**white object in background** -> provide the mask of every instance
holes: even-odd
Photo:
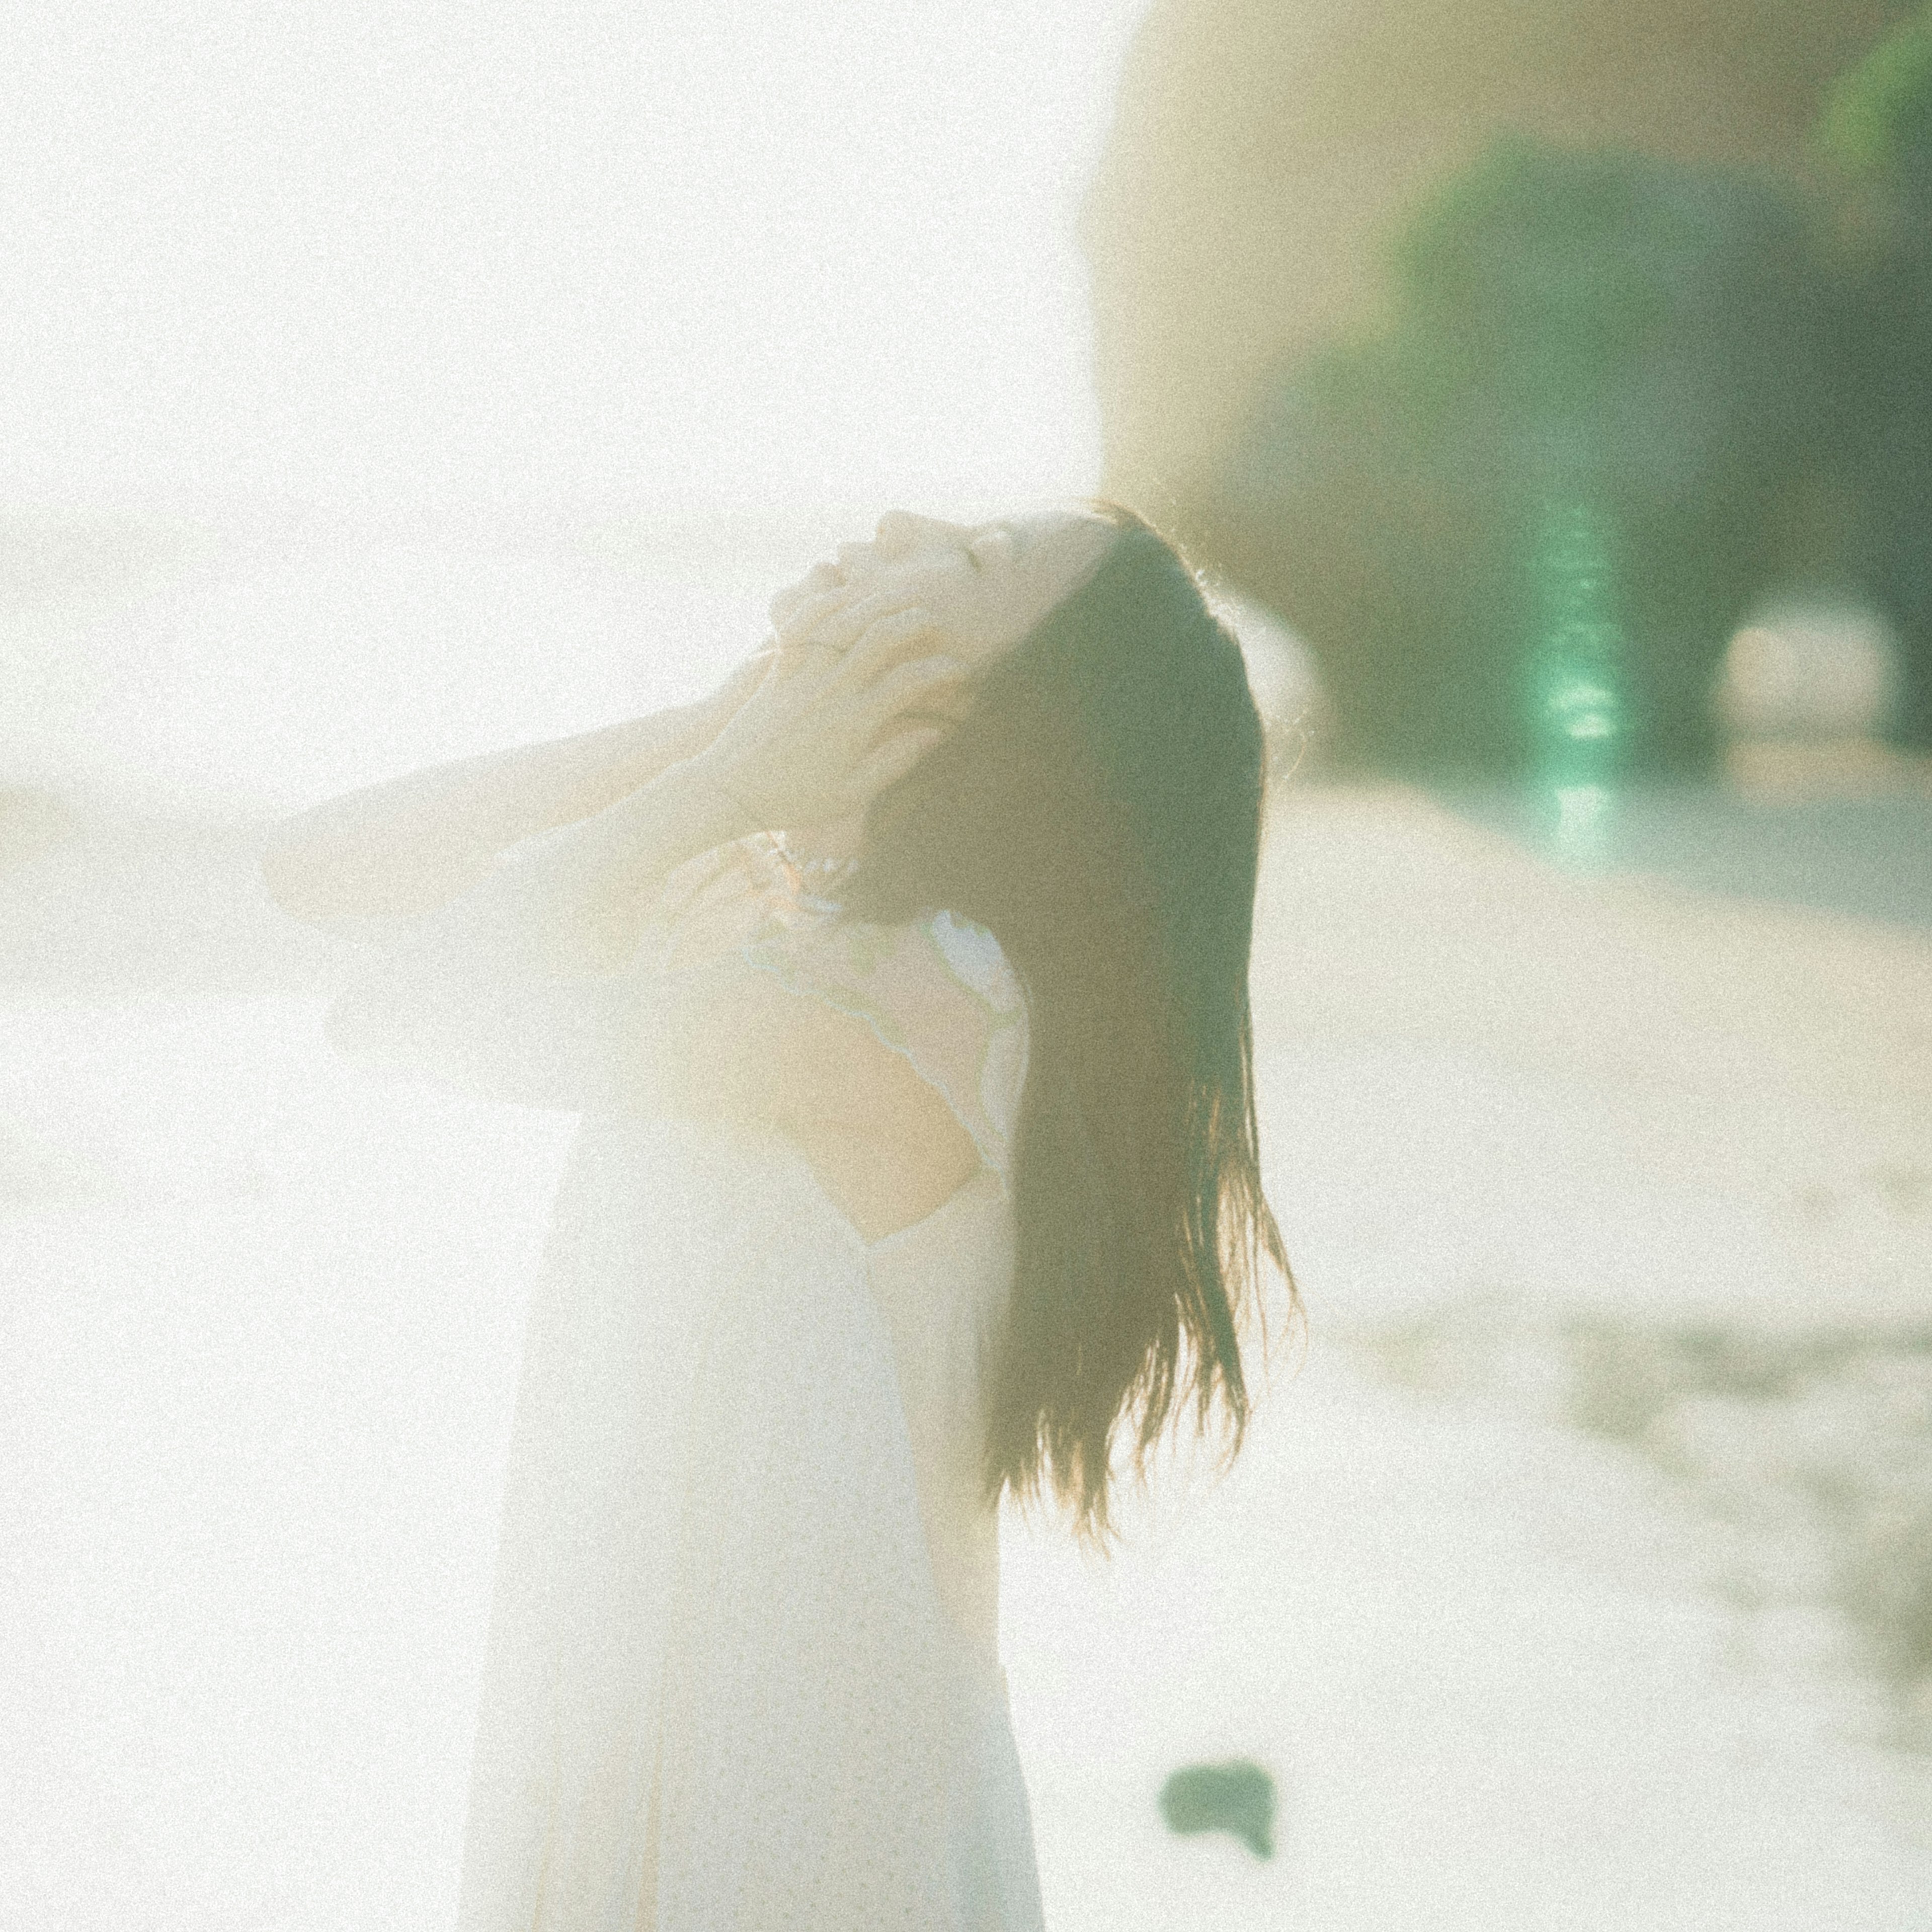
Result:
[[[1714,697],[1717,718],[1732,739],[1820,742],[1875,738],[1882,735],[1889,721],[1897,681],[1897,650],[1889,626],[1877,613],[1854,604],[1790,603],[1767,609],[1736,634],[1729,646]]]

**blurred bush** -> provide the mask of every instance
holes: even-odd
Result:
[[[1335,702],[1341,754],[1412,771],[1540,773],[1560,782],[1702,766],[1715,750],[1708,694],[1727,640],[1767,580],[1829,567],[1849,521],[1846,439],[1855,416],[1838,392],[1841,296],[1804,203],[1775,180],[1628,153],[1575,152],[1510,137],[1416,210],[1396,238],[1391,323],[1376,340],[1318,352],[1270,386],[1229,464],[1208,518],[1215,559],[1310,640]]]
[[[1880,43],[1833,88],[1814,142],[1842,190],[1834,204],[1779,175],[1506,137],[1413,209],[1394,236],[1388,326],[1373,338],[1330,344],[1266,383],[1198,516],[1202,552],[1310,640],[1335,706],[1334,751],[1341,759],[1424,773],[1538,776],[1559,784],[1704,769],[1717,749],[1713,685],[1729,639],[1769,592],[1862,595],[1888,620],[1900,646],[1892,735],[1912,748],[1932,748],[1932,8]]]
[[[1895,735],[1908,746],[1932,750],[1932,7],[1883,40],[1838,84],[1820,121],[1817,145],[1852,187],[1852,198],[1837,260],[1842,290],[1837,345],[1860,512],[1850,568],[1892,621],[1901,645]]]
[[[1745,1616],[1740,1633],[1763,1664],[1797,1666],[1808,1676],[1864,1675],[1883,1693],[1881,1728],[1894,1744],[1932,1752],[1932,1331],[1923,1322],[1880,1318],[1792,1318],[1764,1311],[1676,1321],[1633,1312],[1540,1310],[1519,1298],[1478,1296],[1355,1336],[1367,1359],[1394,1382],[1442,1396],[1480,1400],[1569,1423],[1637,1454],[1673,1479],[1708,1514],[1712,1581]],[[1925,1176],[1896,1176],[1918,1203]]]

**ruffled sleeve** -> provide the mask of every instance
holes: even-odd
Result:
[[[394,1076],[420,1078],[485,1099],[554,1109],[649,1114],[662,1108],[652,1046],[674,1001],[706,987],[735,959],[860,1021],[940,1094],[994,1172],[1008,1178],[1028,1052],[1025,1007],[1018,978],[990,931],[944,910],[906,927],[846,920],[836,907],[804,896],[778,842],[763,834],[706,853],[668,874],[640,922],[635,949],[622,961],[608,958],[586,932],[580,898],[542,835],[508,849],[475,886],[434,910],[404,916],[320,921],[356,943],[362,958],[327,1016],[329,1038],[345,1056]]]
[[[668,874],[641,922],[636,948],[623,960],[610,959],[584,935],[580,904],[548,850],[554,835],[542,835],[508,849],[476,885],[434,910],[404,916],[319,921],[354,944],[360,956],[326,1021],[330,1040],[348,1058],[395,1076],[417,1078],[487,1100],[558,1110],[650,1114],[657,1106],[649,1045],[654,1020],[676,977],[673,963],[690,949],[680,944],[710,926],[743,933],[764,920],[746,847],[720,847]]]

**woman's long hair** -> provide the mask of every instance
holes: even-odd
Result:
[[[1095,573],[977,679],[969,715],[910,772],[872,801],[859,862],[842,893],[848,916],[896,923],[944,908],[987,926],[998,939],[1028,998],[1030,1054],[1016,1146],[1016,1268],[1010,1316],[987,1366],[986,1496],[1052,1494],[1089,1541],[1109,1538],[1109,1475],[1117,1430],[1130,1425],[1138,1478],[1172,1413],[1191,1400],[1204,1435],[1220,1397],[1238,1450],[1250,1412],[1238,1335],[1266,1254],[1294,1295],[1280,1236],[1260,1185],[1247,979],[1262,808],[1263,736],[1240,651],[1181,559],[1139,518],[1108,506],[1118,532]]]

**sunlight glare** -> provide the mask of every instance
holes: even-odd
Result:
[[[1043,10],[999,0],[906,0],[892,8],[680,0],[643,10],[440,4],[265,10],[228,2],[186,10],[142,0],[10,12],[0,50],[20,80],[0,150],[13,286],[34,291],[0,319],[5,366],[0,507],[126,510],[261,500],[470,514],[908,501],[944,507],[1093,488],[1100,459],[1074,206],[1100,146],[1120,58],[1145,0],[1088,0]]]

